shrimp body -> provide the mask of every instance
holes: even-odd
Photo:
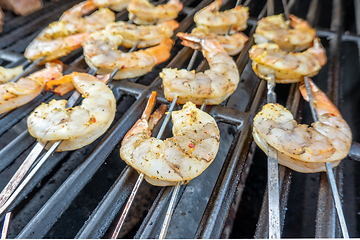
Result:
[[[231,29],[230,33],[238,32],[243,30],[247,28],[247,21],[249,14],[247,7],[238,6],[230,10],[227,10],[223,12],[219,12],[220,7],[222,3],[222,0],[215,0],[215,1],[195,14],[194,19],[198,27],[207,27],[210,32],[218,34],[227,34],[231,25]]]
[[[254,41],[258,44],[270,41],[279,45],[282,50],[287,51],[301,51],[311,47],[313,41],[316,36],[316,30],[311,27],[305,20],[298,18],[293,15],[289,15],[290,21],[285,21],[283,15],[281,14],[279,15],[275,15],[263,18],[257,24],[256,32],[254,35]]]
[[[179,0],[169,0],[166,4],[162,4],[157,6],[152,5],[148,0],[131,0],[128,6],[129,15],[129,19],[132,19],[136,24],[143,25],[153,24],[155,22],[159,23],[171,20],[177,18],[178,14],[182,9],[183,5]]]
[[[309,172],[326,171],[324,162],[330,162],[335,166],[349,153],[352,140],[352,133],[347,123],[342,117],[339,111],[321,90],[310,80],[309,80],[314,98],[314,102],[319,121],[313,123],[311,127],[304,124],[298,124],[293,118],[292,114],[282,106],[278,104],[268,104],[255,116],[254,121],[253,135],[256,142],[263,150],[267,149],[266,143],[275,148],[278,152],[279,163],[301,172]],[[308,98],[303,82],[299,89],[307,102]]]
[[[85,73],[75,73],[63,77],[71,79],[76,88],[84,97],[81,106],[66,108],[67,100],[51,100],[48,104],[43,103],[34,110],[29,116],[27,120],[29,133],[34,137],[43,142],[50,141],[57,141],[62,140],[62,142],[56,151],[67,151],[77,149],[91,143],[106,131],[114,119],[116,108],[116,101],[112,92],[106,84],[100,81],[95,77]]]
[[[127,7],[130,1],[131,0],[93,0],[93,4],[100,8],[101,7],[107,7],[114,11],[115,11],[119,12]]]
[[[173,185],[180,181],[188,181],[199,175],[209,166],[216,156],[219,146],[220,139],[219,130],[215,121],[211,116],[197,108],[193,103],[189,102],[184,105],[182,110],[172,112],[173,130],[173,137],[165,140],[162,140],[151,137],[151,133],[148,120],[143,118],[138,120],[133,127],[126,135],[122,141],[122,145],[120,149],[120,154],[122,159],[137,170],[145,175],[145,178],[150,184],[162,186]]]
[[[50,61],[68,54],[72,51],[79,48],[88,36],[90,32],[97,31],[104,28],[109,23],[115,21],[115,15],[110,9],[101,9],[84,18],[82,15],[90,12],[96,8],[96,6],[92,4],[92,0],[88,0],[79,4],[68,10],[61,16],[60,20],[52,23],[47,27],[41,31],[39,35],[32,41],[26,49],[24,55],[27,59],[36,60],[43,56],[44,58],[42,62]]]
[[[23,68],[21,65],[13,68],[5,68],[1,66],[0,67],[0,83],[3,83],[8,82],[15,78],[15,77],[19,75],[23,72]]]
[[[147,25],[139,26],[134,24],[130,24],[122,21],[110,24],[106,28],[106,30],[115,35],[116,34],[121,35],[123,38],[121,45],[130,48],[137,44],[139,41],[138,47],[143,48],[156,45],[160,43],[164,38],[171,38],[175,29],[179,26],[178,22],[174,20],[171,20],[155,25]]]
[[[289,53],[282,51],[277,44],[264,43],[255,45],[249,50],[249,54],[252,61],[252,66],[255,73],[262,79],[270,80],[270,75],[274,75],[276,83],[293,83],[302,81],[305,76],[310,77],[316,75],[325,64],[327,60],[325,50],[322,46],[319,38],[315,38],[313,46],[305,51],[300,53]]]
[[[152,70],[155,65],[167,60],[170,56],[170,51],[173,44],[173,40],[166,38],[161,41],[159,45],[143,50],[127,53],[117,50],[118,45],[120,45],[123,39],[121,35],[109,33],[107,30],[103,30],[91,34],[83,44],[85,59],[89,66],[98,68],[98,74],[107,74],[113,72],[116,67],[120,69],[113,79],[121,79],[141,76]]]
[[[206,104],[215,105],[219,104],[222,102],[234,92],[237,87],[239,80],[239,74],[238,69],[234,61],[227,53],[221,45],[208,39],[200,39],[199,43],[202,49],[202,53],[209,63],[210,69],[203,72],[195,73],[195,71],[188,71],[185,69],[177,70],[179,69],[164,68],[160,74],[160,76],[163,80],[164,92],[167,99],[171,102],[177,95],[178,99],[177,102],[181,104],[191,101],[196,104],[201,104],[206,100]]]
[[[201,47],[196,41],[198,38],[209,39],[222,45],[226,51],[230,56],[237,55],[243,48],[248,39],[246,35],[240,32],[235,33],[230,35],[220,35],[213,33],[209,32],[209,29],[205,27],[198,27],[193,29],[191,33],[179,33],[176,35],[183,40],[182,44],[186,46],[190,47],[194,49],[201,49]]]
[[[57,79],[62,77],[62,63],[52,62],[46,63],[46,68],[32,74],[26,77],[21,78],[17,81],[13,83],[9,82],[0,85],[0,114],[23,105],[29,102],[33,99],[39,95],[44,88],[47,81]]]

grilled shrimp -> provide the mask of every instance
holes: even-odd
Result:
[[[114,119],[116,108],[116,101],[112,92],[106,84],[100,81],[95,77],[85,73],[75,73],[63,77],[71,79],[76,88],[84,97],[81,106],[66,108],[67,100],[52,100],[47,104],[43,103],[36,108],[30,115],[27,120],[29,133],[34,137],[43,142],[51,141],[53,142],[62,140],[62,142],[56,151],[67,151],[77,149],[91,143],[106,131]]]
[[[116,67],[120,69],[113,79],[121,79],[141,76],[152,70],[155,65],[167,60],[170,56],[170,51],[173,44],[173,40],[166,38],[161,41],[159,45],[147,49],[129,53],[126,53],[116,49],[120,45],[123,39],[121,35],[115,35],[110,33],[106,30],[102,30],[91,34],[83,44],[85,60],[89,66],[98,68],[98,74],[105,74],[113,72]]]
[[[177,95],[178,97],[177,102],[183,104],[189,101],[191,101],[196,104],[201,104],[206,100],[206,104],[215,105],[219,104],[222,102],[236,90],[239,80],[239,74],[238,69],[235,63],[220,44],[214,42],[208,39],[199,39],[199,43],[201,46],[202,53],[209,63],[210,69],[203,72],[195,73],[195,71],[188,71],[185,69],[178,70],[169,68],[164,68],[160,74],[160,76],[163,80],[164,92],[167,99],[171,102]]]
[[[252,66],[255,73],[262,79],[270,80],[270,75],[274,75],[276,83],[293,83],[302,81],[305,76],[311,77],[318,73],[322,66],[324,66],[327,60],[325,50],[320,43],[320,39],[316,37],[313,42],[314,42],[313,46],[309,48],[305,51],[300,53],[289,53],[282,51],[277,44],[264,43],[255,45],[249,50],[249,54],[252,61]]]
[[[104,29],[107,24],[115,21],[115,13],[110,10],[106,8],[102,8],[96,11],[90,15],[83,17],[83,15],[91,12],[96,9],[96,7],[91,0],[88,0],[76,5],[72,8],[64,12],[62,16],[60,17],[59,21],[65,22],[69,31],[84,32],[94,32],[99,30]]]
[[[23,72],[23,68],[21,65],[13,68],[5,68],[1,66],[0,67],[0,84],[3,83],[8,82],[15,78],[15,77],[19,75]]]
[[[222,3],[222,0],[215,0],[215,1],[195,14],[194,19],[198,27],[208,27],[209,31],[213,33],[220,34],[227,34],[231,25],[231,34],[235,32],[241,31],[247,28],[247,21],[249,14],[247,7],[238,6],[230,10],[227,10],[223,12],[219,12],[220,7]]]
[[[129,19],[132,19],[136,24],[143,25],[153,24],[155,22],[159,23],[163,22],[177,18],[178,14],[182,9],[183,5],[179,0],[172,0],[168,1],[168,3],[155,6],[147,0],[131,0],[128,6],[129,15]]]
[[[110,24],[105,29],[112,34],[120,34],[123,38],[121,45],[130,48],[137,44],[140,41],[138,45],[139,48],[143,48],[156,45],[160,43],[164,38],[168,38],[172,37],[174,31],[180,24],[174,20],[170,20],[156,25],[151,25],[139,26],[134,24],[130,24],[122,21]]]
[[[316,36],[316,30],[311,27],[308,22],[293,15],[289,15],[290,21],[285,21],[283,15],[282,14],[278,15],[275,15],[263,18],[257,24],[256,32],[254,35],[254,41],[258,44],[270,41],[279,45],[282,50],[287,51],[301,51],[311,47],[313,41]]]
[[[194,49],[201,49],[201,46],[197,43],[197,39],[200,38],[209,39],[222,45],[226,51],[230,56],[237,55],[243,48],[248,39],[248,38],[245,34],[238,32],[231,35],[218,35],[214,33],[209,32],[208,28],[204,27],[198,27],[193,29],[191,33],[179,33],[176,35],[183,40],[182,44],[186,46],[190,47]]]
[[[128,5],[130,1],[131,0],[93,0],[93,4],[97,6],[98,7],[107,7],[114,11],[116,11],[118,12],[126,8]]]
[[[120,150],[120,154],[122,159],[137,170],[145,175],[145,179],[151,184],[161,186],[175,185],[178,181],[188,181],[199,175],[209,166],[216,156],[219,147],[220,139],[219,130],[215,121],[209,114],[200,110],[192,103],[188,102],[184,105],[182,110],[172,112],[173,132],[173,137],[165,140],[162,140],[151,137],[152,121],[153,116],[149,119],[149,115],[153,108],[156,94],[152,94],[142,117],[134,125],[124,137]]]
[[[115,15],[110,9],[101,9],[86,17],[82,17],[83,14],[88,13],[95,9],[95,5],[92,4],[91,0],[89,0],[79,4],[68,10],[61,16],[60,20],[52,23],[42,31],[40,33],[28,46],[24,53],[25,57],[32,60],[36,60],[43,56],[44,58],[42,62],[50,61],[68,54],[72,51],[80,47],[82,42],[87,38],[90,32],[96,31],[105,28],[106,24],[115,21]]]
[[[319,121],[313,123],[310,127],[304,124],[298,124],[293,118],[292,114],[282,106],[278,104],[268,104],[263,107],[262,111],[259,112],[254,119],[254,125],[253,132],[254,138],[258,145],[267,153],[267,143],[278,151],[278,157],[279,163],[300,172],[311,172],[326,171],[324,162],[329,162],[335,167],[349,152],[352,140],[352,133],[347,123],[342,117],[339,111],[321,90],[309,79],[312,93],[314,98],[314,102]],[[309,101],[304,82],[300,86],[300,90],[305,100]]]
[[[62,77],[62,63],[58,61],[54,62],[50,62],[46,63],[46,68],[36,72],[26,77],[20,79],[16,82],[12,83],[10,82],[0,85],[0,114],[23,105],[29,102],[33,99],[39,95],[44,88],[46,81],[53,80]]]

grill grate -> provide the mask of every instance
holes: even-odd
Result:
[[[186,67],[193,50],[182,46],[178,39],[172,51],[171,61],[155,67],[152,72],[141,78],[117,81],[108,84],[114,92],[118,105],[115,120],[105,135],[88,146],[72,152],[55,153],[43,166],[12,206],[13,218],[10,227],[9,238],[95,238],[108,237],[139,175],[118,158],[121,139],[141,115],[151,91],[156,90],[158,94],[157,104],[168,103],[161,89],[161,79],[157,76],[163,67]],[[234,58],[241,74],[241,80],[235,93],[220,106],[207,106],[206,111],[212,115],[220,125],[221,143],[218,156],[206,171],[187,185],[181,187],[179,199],[167,234],[169,238],[193,238],[248,237],[267,238],[267,190],[264,191],[266,183],[256,189],[261,197],[265,196],[258,204],[250,221],[243,210],[249,190],[259,183],[247,181],[258,171],[256,167],[259,161],[266,165],[263,154],[257,149],[253,158],[249,154],[252,144],[252,119],[265,102],[266,82],[258,79],[252,71],[247,52],[253,43],[252,35],[255,30],[257,20],[266,14],[266,0],[251,0],[246,3],[250,8],[249,28],[246,32],[250,39],[241,54]],[[360,38],[357,34],[344,33],[342,15],[342,1],[335,0],[330,4],[323,0],[302,1],[290,0],[288,4],[291,13],[307,19],[315,27],[327,51],[329,62],[315,79],[322,89],[326,89],[331,100],[341,109],[353,130],[355,142],[359,140],[356,122],[360,117],[351,117],[355,102],[349,106],[342,104],[352,102],[343,92],[350,92],[351,80],[351,74],[344,71],[343,56],[351,56],[351,49],[358,51],[357,44]],[[342,237],[335,212],[331,194],[325,174],[300,174],[280,166],[281,194],[280,209],[283,237]],[[27,133],[25,120],[27,115],[41,102],[60,97],[45,92],[30,103],[0,117],[0,160],[0,188],[4,186],[26,156],[36,141]],[[3,65],[13,66],[23,63],[26,59],[21,54],[32,39],[50,22],[58,19],[62,12],[80,0],[58,2],[47,2],[41,12],[24,17],[14,17],[5,23],[4,32],[0,36],[0,57]],[[139,217],[134,223],[127,223],[131,230],[123,233],[122,237],[150,238],[158,237],[171,194],[171,187],[159,188],[143,183],[141,188],[150,195],[148,203],[143,203],[140,196],[135,198],[135,204],[150,206],[137,212],[130,210],[128,222]],[[343,199],[344,211],[351,237],[359,236],[356,226],[357,222],[356,182],[355,171],[360,167],[358,163],[345,160],[335,171],[339,192],[344,194]],[[302,102],[296,84],[276,87],[286,93],[278,94],[280,102],[293,112],[299,121],[304,111],[302,122],[310,123],[310,112]],[[184,0],[184,11],[179,15],[180,27],[176,32],[185,31],[194,26],[192,18],[195,12],[213,1],[205,0],[199,3],[194,0]],[[81,57],[81,49],[61,59],[65,63],[65,71],[87,71],[87,67]],[[199,56],[195,64],[198,72],[207,68],[207,62]],[[350,155],[352,159],[359,159],[358,144],[354,144]],[[281,1],[275,1],[275,14],[283,12]],[[127,20],[127,12],[117,13],[117,20]],[[228,1],[224,4],[223,9],[234,7],[236,1]],[[252,230],[240,232],[238,227],[242,224]],[[346,61],[357,68],[359,63],[357,54],[354,62]],[[301,227],[293,227],[298,223],[293,219],[301,219]],[[235,213],[239,205],[235,220],[227,217]],[[225,230],[234,225],[231,235]],[[360,72],[352,69],[356,76],[360,77]],[[170,130],[168,125],[165,135],[169,136]],[[261,172],[264,181],[267,172]],[[324,9],[328,10],[328,14],[323,13]]]

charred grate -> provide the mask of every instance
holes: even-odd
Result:
[[[167,103],[161,88],[161,80],[157,77],[162,68],[167,66],[180,68],[186,66],[193,51],[181,45],[178,39],[172,51],[171,60],[158,66],[150,73],[138,79],[115,81],[110,84],[118,103],[115,121],[105,135],[87,147],[71,152],[55,153],[25,189],[12,208],[13,216],[9,237],[26,238],[93,238],[108,237],[135,182],[138,174],[119,159],[119,144],[122,138],[140,116],[152,89],[158,92],[158,103]],[[250,8],[249,28],[244,32],[250,37],[245,49],[235,59],[242,77],[238,89],[222,106],[207,106],[206,110],[220,123],[221,143],[219,154],[209,169],[181,189],[181,197],[177,203],[167,236],[173,238],[191,238],[250,237],[267,238],[267,208],[266,197],[258,208],[251,226],[252,233],[236,231],[247,218],[242,211],[247,191],[255,184],[247,181],[247,174],[252,175],[256,168],[251,166],[253,160],[249,153],[252,142],[252,119],[265,101],[266,82],[260,80],[253,74],[247,52],[253,43],[252,36],[256,26],[256,20],[266,14],[266,1],[251,0],[246,3]],[[341,237],[326,177],[322,174],[298,174],[281,166],[280,175],[282,180],[281,211],[284,237]],[[350,117],[351,109],[342,102],[353,102],[344,95],[344,90],[349,90],[350,80],[342,84],[341,78],[349,79],[351,75],[342,69],[341,57],[351,55],[343,53],[342,49],[356,49],[356,62],[350,65],[359,68],[357,44],[360,38],[357,34],[344,33],[341,14],[345,11],[340,0],[334,0],[330,5],[326,1],[315,0],[311,1],[289,1],[290,12],[302,18],[307,18],[318,31],[328,55],[329,62],[315,79],[322,89],[327,89],[330,97],[342,110],[354,133],[354,140],[358,142],[356,123],[357,117]],[[2,188],[36,141],[26,131],[25,117],[41,102],[49,100],[57,96],[47,93],[32,102],[1,117],[0,122],[1,150],[0,177]],[[42,11],[44,15],[10,19],[6,33],[0,35],[2,65],[18,65],[26,60],[21,54],[32,39],[50,22],[58,19],[62,12],[77,2],[68,0],[60,3],[49,2]],[[157,238],[171,194],[171,188],[157,188],[147,184],[143,187],[159,195],[150,199],[149,212],[130,212],[129,220],[138,218],[124,237],[147,238]],[[358,210],[355,198],[355,179],[349,179],[357,168],[358,163],[345,160],[336,172],[340,192],[344,191],[343,205],[351,237],[360,236],[356,228]],[[303,110],[304,122],[311,122],[309,111],[303,106],[295,84],[277,87],[285,92],[279,101],[295,112],[299,119]],[[178,19],[181,25],[177,31],[186,31],[193,26],[192,14],[212,2],[208,0],[200,2],[188,0],[183,2],[185,7]],[[77,51],[61,59],[65,62],[67,71],[87,71],[86,63],[79,57],[82,51]],[[294,217],[288,215],[295,212],[297,202],[313,206],[296,212],[302,219],[300,230],[291,226]],[[306,192],[297,200],[292,199],[299,191],[299,181],[315,192],[315,197],[307,196]],[[230,211],[236,211],[237,207],[233,202],[240,202],[231,236],[223,230],[233,225],[231,217],[226,223]],[[196,62],[198,72],[207,68],[207,63],[199,55]],[[281,1],[275,1],[275,13],[282,13]],[[355,160],[359,155],[355,143],[350,154]],[[127,20],[127,12],[117,13],[117,20]],[[229,1],[224,4],[223,9],[234,7],[235,1]],[[261,153],[255,151],[254,162],[261,161]],[[310,186],[317,181],[321,186]],[[327,14],[323,13],[322,9],[328,9]],[[266,196],[266,191],[259,195]],[[171,131],[168,125],[167,134]],[[142,202],[139,196],[136,201]],[[352,70],[359,76],[359,72]]]

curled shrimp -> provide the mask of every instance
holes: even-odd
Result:
[[[311,47],[313,41],[316,36],[316,30],[309,25],[308,22],[293,15],[289,16],[290,20],[285,22],[283,15],[281,14],[279,15],[275,15],[263,18],[257,24],[256,32],[254,35],[254,41],[258,44],[270,41],[279,45],[282,50],[287,51],[301,51]]]
[[[62,77],[62,63],[58,61],[54,62],[50,62],[46,63],[46,68],[36,72],[13,83],[9,82],[0,85],[0,114],[23,105],[29,102],[39,95],[44,88],[47,81],[53,80]]]
[[[117,67],[119,70],[113,79],[121,79],[141,76],[152,70],[153,67],[158,64],[167,60],[170,56],[170,51],[173,44],[173,40],[166,38],[161,41],[159,45],[143,50],[127,53],[117,50],[118,45],[120,45],[123,39],[122,35],[112,34],[108,30],[103,30],[91,34],[83,44],[85,60],[89,66],[98,68],[98,74],[107,74],[113,72]]]
[[[197,42],[198,38],[208,39],[218,43],[222,45],[226,51],[230,56],[237,55],[243,49],[246,42],[247,42],[248,38],[245,34],[239,32],[229,35],[220,35],[213,33],[209,32],[208,28],[204,27],[198,27],[193,29],[191,33],[179,33],[176,35],[183,40],[182,44],[186,46],[190,47],[194,49],[201,49],[201,46]]]
[[[97,6],[98,7],[107,7],[114,11],[115,11],[119,12],[127,7],[130,1],[131,0],[93,0],[93,4]]]
[[[182,10],[183,4],[178,0],[172,0],[168,1],[168,3],[155,6],[147,0],[131,0],[128,6],[129,15],[129,19],[132,19],[136,24],[143,25],[153,24],[155,22],[159,23],[174,19],[178,16],[178,13]]]
[[[62,141],[56,151],[67,151],[77,149],[91,143],[104,133],[109,127],[115,117],[116,105],[116,101],[112,92],[106,84],[100,81],[95,77],[85,73],[74,73],[64,76],[64,78],[70,78],[78,91],[84,96],[81,106],[66,108],[67,100],[51,100],[48,104],[43,103],[36,108],[29,116],[27,120],[29,133],[34,137],[41,141],[45,142],[49,141],[53,142],[61,140]]]
[[[292,114],[282,106],[278,104],[268,104],[255,116],[254,121],[253,134],[256,142],[267,154],[267,143],[278,151],[278,157],[279,163],[300,172],[311,172],[326,171],[324,162],[330,162],[334,168],[349,152],[352,140],[352,133],[347,123],[342,117],[339,111],[321,90],[309,79],[310,84],[315,106],[319,121],[313,123],[310,127],[304,124],[298,124],[293,118]],[[306,101],[309,101],[304,83],[302,83],[299,88]]]
[[[219,130],[215,121],[210,115],[197,108],[193,103],[189,102],[184,105],[182,110],[172,112],[173,132],[173,137],[162,140],[151,137],[151,129],[154,127],[153,118],[158,118],[159,113],[153,114],[150,118],[150,114],[154,105],[156,93],[151,96],[141,119],[138,120],[125,136],[122,141],[120,153],[122,159],[137,170],[145,175],[145,179],[151,184],[161,186],[175,185],[178,181],[189,181],[199,175],[209,166],[216,156],[219,147],[220,139]],[[164,112],[166,108],[159,111]]]
[[[115,15],[110,9],[101,9],[85,17],[81,16],[92,11],[97,7],[89,0],[79,4],[68,10],[61,16],[60,20],[52,23],[47,27],[41,31],[39,35],[32,41],[26,49],[24,55],[27,59],[36,60],[43,56],[42,64],[68,54],[72,51],[81,47],[81,43],[87,38],[90,32],[96,31],[105,28],[106,24],[115,21]]]
[[[232,9],[223,12],[219,12],[220,7],[222,3],[222,0],[215,0],[215,1],[195,14],[194,19],[198,27],[207,27],[210,32],[218,34],[226,34],[229,32],[229,28],[231,27],[230,32],[231,34],[235,32],[241,31],[247,28],[247,21],[249,14],[247,7],[238,6]]]
[[[327,60],[325,50],[322,46],[319,38],[315,38],[313,42],[313,46],[307,49],[306,51],[298,53],[286,52],[282,51],[277,44],[264,43],[255,45],[249,50],[249,54],[252,61],[252,66],[254,71],[260,78],[268,80],[274,74],[276,83],[290,83],[299,82],[303,80],[305,76],[310,77],[316,75],[325,64]]]
[[[215,105],[219,104],[222,102],[234,92],[237,87],[239,80],[239,74],[238,69],[234,61],[227,53],[221,45],[208,39],[198,39],[203,54],[209,63],[210,69],[203,72],[195,73],[195,71],[188,71],[185,69],[177,70],[179,69],[164,68],[160,74],[163,81],[164,92],[167,99],[171,101],[176,97],[178,97],[177,102],[183,104],[190,101],[196,104],[201,104],[206,100],[206,104]]]
[[[117,34],[122,36],[123,38],[121,45],[130,48],[137,44],[138,44],[138,48],[143,48],[153,46],[159,44],[164,38],[168,38],[172,37],[174,31],[180,24],[174,20],[170,20],[165,22],[154,25],[145,25],[139,26],[134,24],[130,24],[126,22],[122,22],[122,21],[109,24],[105,29],[112,34]]]
[[[12,68],[5,68],[1,66],[0,67],[0,84],[3,83],[8,82],[15,78],[15,77],[19,75],[24,71],[22,66],[20,64],[19,66]]]

